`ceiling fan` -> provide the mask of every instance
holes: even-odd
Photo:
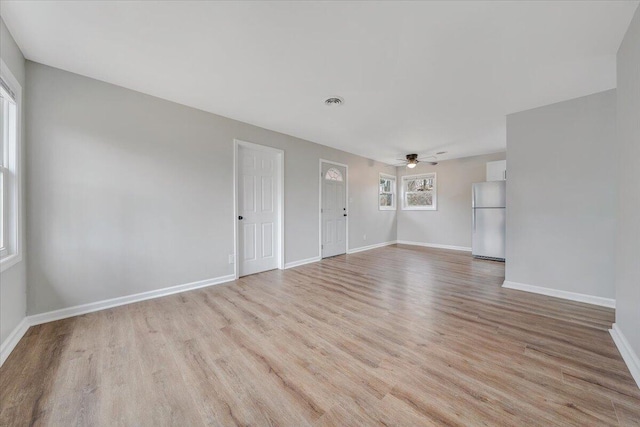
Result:
[[[405,159],[396,159],[404,162],[395,166],[402,166],[406,165],[406,167],[411,168],[415,168],[418,163],[423,162],[432,165],[436,165],[438,164],[436,156],[430,156],[422,158],[417,155],[419,154],[407,154]],[[427,160],[432,159],[434,160]]]

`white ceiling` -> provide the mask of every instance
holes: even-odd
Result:
[[[79,1],[2,1],[0,13],[28,59],[164,98],[173,101],[389,163],[409,152],[425,155],[446,149],[448,158],[505,150],[505,114],[609,89],[615,87],[615,55],[638,1],[499,2],[218,2],[154,1],[127,2]],[[335,94],[346,98],[342,107],[326,107],[322,100]]]

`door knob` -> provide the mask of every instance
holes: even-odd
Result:
[[[348,217],[347,216],[346,212],[345,214],[343,214],[344,217]]]
[[[238,216],[238,220],[243,220],[243,216]]]

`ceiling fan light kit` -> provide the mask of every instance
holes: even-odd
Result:
[[[407,156],[406,154],[407,166],[409,168],[415,168],[419,162],[417,154],[408,154]]]
[[[416,167],[418,163],[422,161],[434,166],[438,164],[438,162],[432,161],[425,161],[423,158],[422,160],[418,158],[418,154],[407,154],[406,157],[405,163],[406,167],[412,169]],[[437,158],[434,156],[430,156],[426,158]],[[399,165],[397,166],[401,166],[403,165]]]

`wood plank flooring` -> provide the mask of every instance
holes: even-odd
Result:
[[[0,371],[0,425],[198,426],[202,425],[309,426],[564,425],[640,425],[640,393],[607,332],[614,320],[614,310],[501,288],[504,277],[504,264],[474,259],[466,253],[398,245],[340,257],[284,271],[278,270],[245,277],[235,282],[107,310],[30,328]]]

